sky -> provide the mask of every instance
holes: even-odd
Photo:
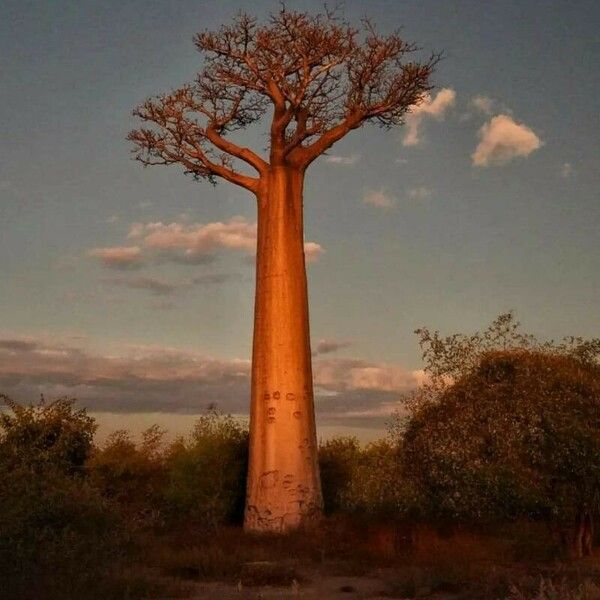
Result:
[[[380,435],[404,393],[422,381],[422,363],[415,328],[423,326],[449,333],[482,330],[499,314],[512,309],[526,330],[542,337],[600,337],[600,124],[598,101],[600,94],[600,4],[595,1],[347,1],[344,15],[355,24],[367,14],[384,33],[400,27],[402,36],[428,51],[443,51],[430,97],[411,112],[404,127],[386,132],[369,125],[349,135],[309,168],[305,188],[305,224],[317,417],[321,437],[345,432],[368,440]],[[247,415],[254,283],[255,200],[248,192],[225,182],[215,186],[186,177],[177,167],[143,169],[131,156],[126,133],[137,125],[130,111],[147,98],[192,80],[203,63],[192,42],[194,33],[226,23],[248,3],[219,0],[2,1],[0,13],[0,390],[23,402],[66,394],[75,397],[97,417],[103,431],[125,426],[135,431],[156,422],[176,433],[185,431],[210,402],[231,413]],[[280,6],[277,2],[258,0],[250,5],[261,20]],[[288,2],[289,8],[318,12],[322,2]],[[265,147],[265,137],[253,132],[247,139],[258,151]]]

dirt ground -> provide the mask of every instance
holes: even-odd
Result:
[[[424,588],[416,591],[414,596],[403,595],[390,581],[391,578],[382,573],[365,576],[330,576],[317,573],[311,573],[310,580],[306,580],[301,583],[294,581],[291,585],[278,587],[272,586],[245,587],[240,583],[233,585],[222,583],[195,583],[192,599],[215,600],[274,600],[292,598],[299,598],[321,600],[380,600],[399,599],[411,597],[425,597],[431,600],[450,600],[458,596],[447,593],[440,594]]]

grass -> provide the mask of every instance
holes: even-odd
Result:
[[[298,533],[286,536],[257,536],[244,534],[240,528],[228,527],[211,532],[185,530],[153,535],[143,543],[150,551],[145,553],[142,569],[173,582],[221,581],[236,586],[241,580],[245,586],[288,585],[295,580],[305,585],[324,576],[366,576],[376,573],[387,585],[381,595],[393,598],[414,598],[432,596],[440,598],[519,600],[600,600],[600,562],[596,559],[574,562],[559,561],[550,534],[542,527],[522,524],[489,534],[461,530],[443,534],[429,527],[421,527],[407,535],[406,527],[362,524],[346,519],[329,519],[318,531]],[[178,593],[186,595],[185,585]]]

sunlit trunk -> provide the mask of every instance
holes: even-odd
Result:
[[[307,287],[304,252],[302,191],[304,173],[287,167],[273,167],[258,196],[257,268],[251,390],[250,440],[248,483],[245,516],[245,530],[260,532],[283,532],[316,522],[322,514],[322,499],[318,467],[317,446],[313,396]]]

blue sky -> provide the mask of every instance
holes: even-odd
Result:
[[[431,99],[407,127],[389,132],[366,126],[341,142],[309,169],[306,186],[306,238],[323,248],[309,267],[311,327],[315,359],[317,409],[323,430],[379,429],[401,393],[416,383],[421,363],[414,328],[424,325],[447,332],[480,330],[499,313],[513,308],[526,329],[544,337],[600,336],[600,224],[599,179],[600,6],[597,2],[423,1],[346,1],[346,17],[355,22],[366,13],[385,31],[401,26],[403,35],[428,50],[443,50],[446,56],[436,71]],[[0,385],[22,401],[40,392],[76,394],[108,423],[125,419],[132,427],[151,418],[181,428],[187,420],[171,415],[197,413],[209,400],[237,413],[245,413],[253,301],[252,228],[256,218],[253,197],[229,184],[196,183],[174,167],[143,169],[130,158],[125,135],[135,125],[130,110],[146,98],[191,80],[202,62],[191,41],[195,32],[224,24],[247,3],[218,1],[4,1],[0,8],[0,303]],[[193,262],[154,254],[145,236],[130,236],[135,222],[139,231],[177,231],[187,240],[207,239]],[[140,258],[118,263],[103,250],[140,247]],[[278,7],[276,2],[257,1],[251,5],[259,18]],[[321,2],[289,2],[288,7],[318,11]],[[247,236],[242,246],[231,245],[232,231]],[[261,150],[265,139],[251,133],[248,141]]]

